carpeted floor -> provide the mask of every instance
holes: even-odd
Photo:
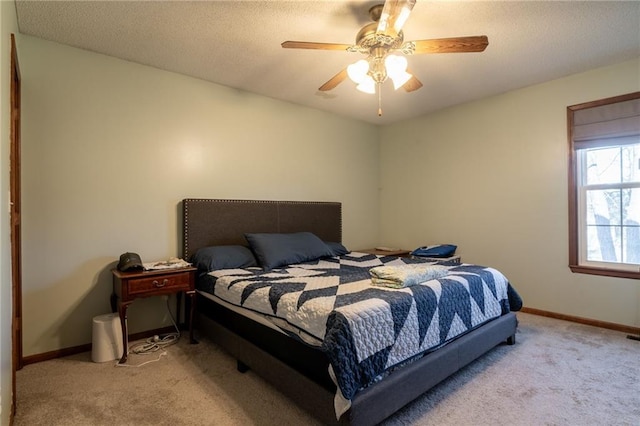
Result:
[[[385,421],[384,425],[640,425],[640,342],[630,340],[622,333],[526,314],[518,313],[520,323],[516,346],[501,345],[433,389]],[[202,338],[200,345],[190,345],[184,336],[178,344],[168,347],[160,360],[138,367],[114,367],[116,361],[98,364],[90,362],[90,352],[27,366],[17,373],[17,411],[14,425],[310,425],[319,423],[251,372],[237,373],[235,360],[209,341]],[[155,355],[131,355],[129,365],[140,364],[159,357]]]

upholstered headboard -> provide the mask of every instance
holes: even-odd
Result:
[[[182,203],[183,219],[183,258],[188,259],[198,248],[216,245],[247,245],[244,233],[286,233],[307,231],[313,233],[325,241],[342,242],[341,203],[335,202],[273,201],[206,199],[184,199]]]

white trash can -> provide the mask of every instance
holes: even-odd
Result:
[[[99,315],[93,318],[92,341],[92,361],[97,363],[115,360],[120,358],[123,352],[122,331],[119,315],[115,313]]]

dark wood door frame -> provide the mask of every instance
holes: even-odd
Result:
[[[12,424],[16,408],[16,370],[23,368],[22,337],[22,296],[21,239],[21,136],[20,128],[21,108],[21,90],[20,73],[15,39],[15,35],[11,33],[11,78],[10,95],[11,111],[10,134],[10,197],[11,249],[12,303],[12,397],[10,416]]]

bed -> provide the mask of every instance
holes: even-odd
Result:
[[[493,318],[476,320],[451,336],[438,336],[438,331],[431,333],[439,343],[405,359],[388,354],[408,345],[399,344],[377,352],[366,348],[352,348],[355,352],[370,351],[356,361],[345,362],[327,349],[332,342],[350,340],[342,330],[352,331],[358,327],[350,318],[349,307],[330,310],[318,309],[320,319],[332,325],[325,330],[308,330],[288,317],[278,318],[280,327],[274,326],[273,318],[288,309],[280,307],[281,294],[276,308],[274,303],[252,301],[257,288],[275,294],[279,288],[274,283],[286,273],[294,273],[295,282],[306,279],[324,283],[338,279],[342,288],[362,286],[364,265],[380,265],[384,266],[411,263],[406,259],[371,255],[354,252],[332,256],[336,253],[285,267],[277,264],[265,272],[256,267],[229,269],[201,275],[197,283],[197,330],[212,339],[238,360],[238,371],[253,370],[325,424],[371,425],[379,423],[441,381],[501,343],[514,344],[517,320],[509,305],[512,294],[495,298],[500,312]],[[189,259],[206,248],[225,246],[248,246],[246,236],[309,234],[326,243],[340,243],[342,239],[341,204],[332,202],[310,202],[186,199],[182,201],[183,224],[183,258]],[[502,276],[494,269],[470,265],[443,265],[436,267],[452,269],[441,281],[460,279],[491,279]],[[409,292],[413,297],[424,288],[420,285],[398,290],[371,286],[354,290],[354,294],[363,291],[386,295],[391,294],[403,304]],[[350,278],[334,278],[343,264],[349,272]],[[270,260],[258,252],[259,266]],[[385,351],[383,364],[373,362]],[[322,294],[317,300],[336,302]],[[216,282],[223,284],[216,294]],[[456,317],[459,324],[469,322]],[[264,279],[265,274],[278,279]],[[300,300],[290,302],[300,307]],[[326,292],[328,286],[323,284],[322,292]],[[388,327],[394,327],[395,316]],[[430,333],[425,328],[420,336]],[[517,294],[506,282],[510,292]],[[415,313],[404,317],[416,317]]]

